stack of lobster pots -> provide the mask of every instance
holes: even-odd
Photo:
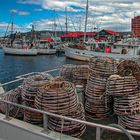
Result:
[[[41,74],[37,74],[39,75],[35,75],[27,77],[23,82],[22,87],[22,94],[23,104],[29,107],[35,108],[35,99],[37,92],[39,88],[40,87],[47,83],[49,79],[48,76],[49,75]],[[38,125],[42,125],[43,121],[43,117],[41,113],[38,113],[34,111],[29,110],[25,110],[24,113],[24,121],[27,122]]]
[[[140,69],[139,67],[134,61],[128,60],[123,60],[118,66],[118,75],[113,75],[108,79],[107,86],[107,94],[113,96],[114,100],[114,113],[118,115],[118,119],[119,119],[118,123],[125,128],[133,130],[140,130],[140,114],[139,116],[140,110],[140,92],[137,79],[136,78],[136,74],[137,76],[140,71]]]
[[[17,88],[8,92],[2,96],[1,97],[2,100],[4,100],[15,103],[20,104],[22,104],[21,91],[21,87],[17,87]],[[17,118],[22,119],[23,117],[24,110],[23,109],[16,106],[10,105],[8,105],[8,109],[9,109],[8,111],[10,116],[14,118]],[[0,102],[0,110],[3,111],[1,112],[5,114],[6,112],[7,104],[2,102]]]
[[[53,113],[69,117],[82,120],[85,120],[85,115],[83,106],[79,101],[77,95],[75,91],[75,87],[72,83],[65,81],[57,79],[56,81],[51,81],[44,86],[40,88],[39,89],[37,95],[35,99],[35,104],[36,108]],[[67,120],[63,120],[63,118],[59,118],[51,116],[49,116],[48,119],[48,128],[51,130],[64,133],[75,137],[80,137],[84,132],[86,127],[84,126],[86,125],[76,122]]]
[[[110,97],[107,95],[106,94],[106,85],[108,77],[113,74],[117,72],[117,69],[116,60],[112,58],[104,57],[92,57],[89,64],[89,78],[87,84],[85,96],[85,108],[87,115],[90,115],[91,117],[100,119],[104,118],[108,116],[112,113],[111,101],[112,101]]]
[[[89,70],[88,65],[78,65],[66,64],[68,65],[63,65],[61,69],[60,70],[60,75],[63,79],[67,81],[72,82],[76,85],[81,85],[85,86],[88,78],[88,72]]]

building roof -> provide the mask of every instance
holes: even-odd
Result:
[[[63,38],[69,38],[73,37],[74,38],[79,37],[83,37],[84,36],[84,32],[71,32],[66,34],[60,37]],[[92,37],[97,35],[97,33],[95,32],[87,32],[86,35],[88,37]]]
[[[103,30],[99,32],[105,32],[111,35],[115,35],[120,36],[120,34],[121,33],[110,30]]]

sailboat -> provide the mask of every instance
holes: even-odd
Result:
[[[49,37],[45,38],[44,38],[40,40],[35,44],[37,44],[37,48],[38,54],[47,55],[49,55],[56,54],[56,50],[57,46],[56,45],[55,40],[57,36],[56,29],[57,25],[56,22],[56,18],[54,15],[54,24],[53,22],[55,34],[53,38],[51,34],[49,34]],[[54,12],[55,14],[55,11]]]
[[[33,38],[31,42],[28,42],[24,39],[16,39],[16,37],[18,34],[16,31],[14,34],[14,23],[12,19],[11,29],[11,33],[9,37],[8,43],[4,46],[3,45],[3,50],[5,54],[13,55],[17,55],[30,56],[36,56],[37,54],[37,49],[35,47]],[[33,29],[33,25],[32,27],[32,35],[34,31]]]

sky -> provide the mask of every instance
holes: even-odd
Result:
[[[55,29],[59,31],[65,30],[66,14],[65,10],[67,7],[68,23],[68,30],[71,31],[84,31],[85,13],[86,5],[86,1],[88,0],[0,0],[1,4],[0,15],[0,36],[5,35],[7,28],[13,17],[15,31],[26,32],[30,30],[31,30],[31,26],[34,25],[35,26],[35,30],[53,30]],[[140,0],[89,0],[88,22],[87,27],[87,31],[97,31],[97,26],[98,30],[107,29],[113,30],[116,31],[131,31],[131,19],[132,17],[140,15]],[[10,25],[9,28],[7,29],[10,29]]]

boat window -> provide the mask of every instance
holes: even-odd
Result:
[[[123,48],[121,52],[121,54],[127,54],[128,53],[126,49]]]
[[[116,49],[118,47],[114,45],[113,48]]]

